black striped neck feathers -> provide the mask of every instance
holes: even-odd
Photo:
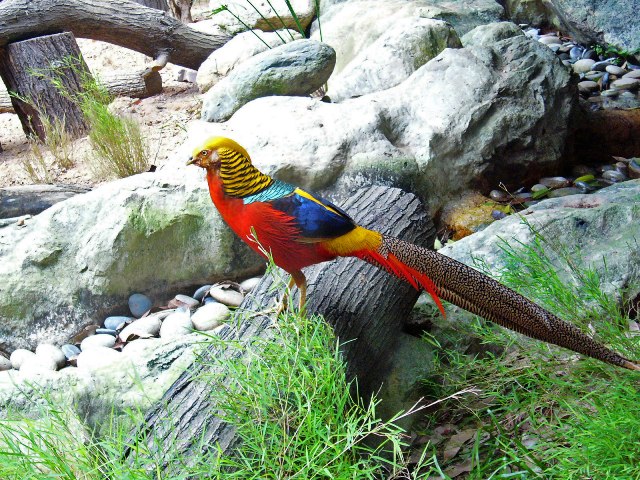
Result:
[[[230,197],[243,198],[255,195],[263,191],[274,183],[274,179],[262,173],[252,165],[249,155],[243,147],[233,140],[225,137],[212,137],[199,147],[195,149],[187,165],[193,164],[208,170],[208,175],[212,175],[220,181],[224,194]]]
[[[253,166],[249,158],[239,151],[235,149],[226,147],[221,147],[217,150],[220,161],[219,175],[226,195],[232,197],[241,198],[256,194],[268,187],[274,182],[273,178],[261,172]]]

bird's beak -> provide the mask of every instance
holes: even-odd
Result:
[[[189,159],[186,164],[187,166],[190,165],[194,164],[196,160],[196,158],[192,156],[190,156]]]

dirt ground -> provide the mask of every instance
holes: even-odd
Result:
[[[171,151],[186,139],[185,125],[191,120],[199,117],[200,95],[195,84],[177,81],[177,76],[181,67],[170,64],[160,71],[163,82],[163,90],[161,94],[142,100],[133,98],[123,97],[117,98],[112,105],[114,109],[137,120],[148,143],[152,164],[159,166],[166,162]],[[0,187],[35,183],[25,171],[24,162],[32,155],[30,146],[17,115],[3,112],[0,116],[0,140],[3,150],[0,154]],[[131,70],[143,68],[151,59],[137,52],[103,42],[78,38],[78,43],[86,62],[94,75],[120,70]],[[87,138],[82,138],[75,141],[72,148],[75,165],[68,169],[63,169],[51,164],[49,169],[54,183],[92,186],[102,182],[95,179],[88,165],[91,150]]]

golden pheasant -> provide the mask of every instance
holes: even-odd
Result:
[[[270,252],[273,262],[291,275],[290,288],[295,284],[300,292],[300,307],[304,305],[306,297],[306,279],[301,268],[345,256],[356,257],[378,266],[407,281],[414,287],[428,291],[444,315],[440,298],[508,328],[536,339],[555,344],[612,364],[634,370],[640,370],[640,364],[625,358],[589,337],[575,326],[562,320],[524,297],[487,276],[451,258],[398,239],[358,226],[342,209],[316,195],[262,173],[253,166],[246,150],[233,140],[221,136],[210,139],[194,151],[189,163],[205,168],[211,198],[223,218],[235,233],[261,255],[265,255],[260,246]],[[254,232],[259,244],[254,242]]]

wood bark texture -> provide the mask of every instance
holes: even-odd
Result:
[[[131,0],[136,3],[142,5],[146,7],[155,9],[167,12],[169,11],[169,6],[167,0]]]
[[[100,76],[99,80],[106,88],[112,96],[126,96],[136,98],[146,98],[161,93],[163,88],[161,75],[158,71],[145,69],[130,72],[126,71],[119,71]]]
[[[90,75],[74,37],[70,32],[44,36],[9,44],[0,49],[0,75],[8,90],[17,93],[21,99],[11,97],[14,110],[18,115],[26,135],[35,134],[42,140],[47,136],[43,124],[43,115],[51,121],[60,121],[72,138],[78,138],[84,135],[88,129],[88,125],[78,105],[61,94],[59,89],[50,80],[55,77],[61,82],[63,88],[70,93],[82,91],[80,75],[81,69]],[[72,68],[63,67],[71,58],[76,66]]]
[[[212,35],[197,31],[185,25],[165,12],[140,5],[129,0],[5,0],[0,2],[0,47],[12,42],[47,34],[70,31],[77,37],[88,38],[107,42],[134,50],[154,58],[166,55],[169,62],[196,70],[211,53],[225,44],[231,38],[223,35]]]
[[[381,270],[360,260],[345,258],[304,269],[309,285],[307,308],[309,312],[323,315],[333,328],[343,346],[343,354],[348,366],[349,378],[357,377],[360,395],[365,399],[382,384],[386,371],[386,365],[394,349],[396,339],[419,294],[412,287]],[[159,445],[180,445],[186,458],[195,453],[201,439],[212,448],[218,443],[224,453],[230,452],[237,443],[234,429],[219,419],[208,394],[211,388],[202,378],[202,372],[224,376],[225,372],[215,370],[208,358],[223,358],[238,354],[217,346],[211,346],[172,386],[158,403],[148,411],[145,424],[141,427],[149,436],[148,447],[153,450]],[[394,188],[376,186],[360,191],[343,206],[359,224],[406,240],[424,247],[432,247],[435,236],[435,229],[418,199],[413,195]],[[257,337],[278,339],[273,325],[274,319],[258,313],[244,320],[240,314],[220,331],[221,338],[248,344]],[[239,311],[259,312],[275,304],[277,293],[271,290],[273,279],[267,274],[252,293],[246,297]]]
[[[174,17],[184,23],[189,23],[193,22],[191,12],[192,0],[169,0],[170,7]]]
[[[67,185],[27,185],[23,186],[6,187],[0,189],[0,219],[17,217],[28,214],[35,215],[55,204],[59,202],[81,193],[85,193],[90,190],[89,188]]]

